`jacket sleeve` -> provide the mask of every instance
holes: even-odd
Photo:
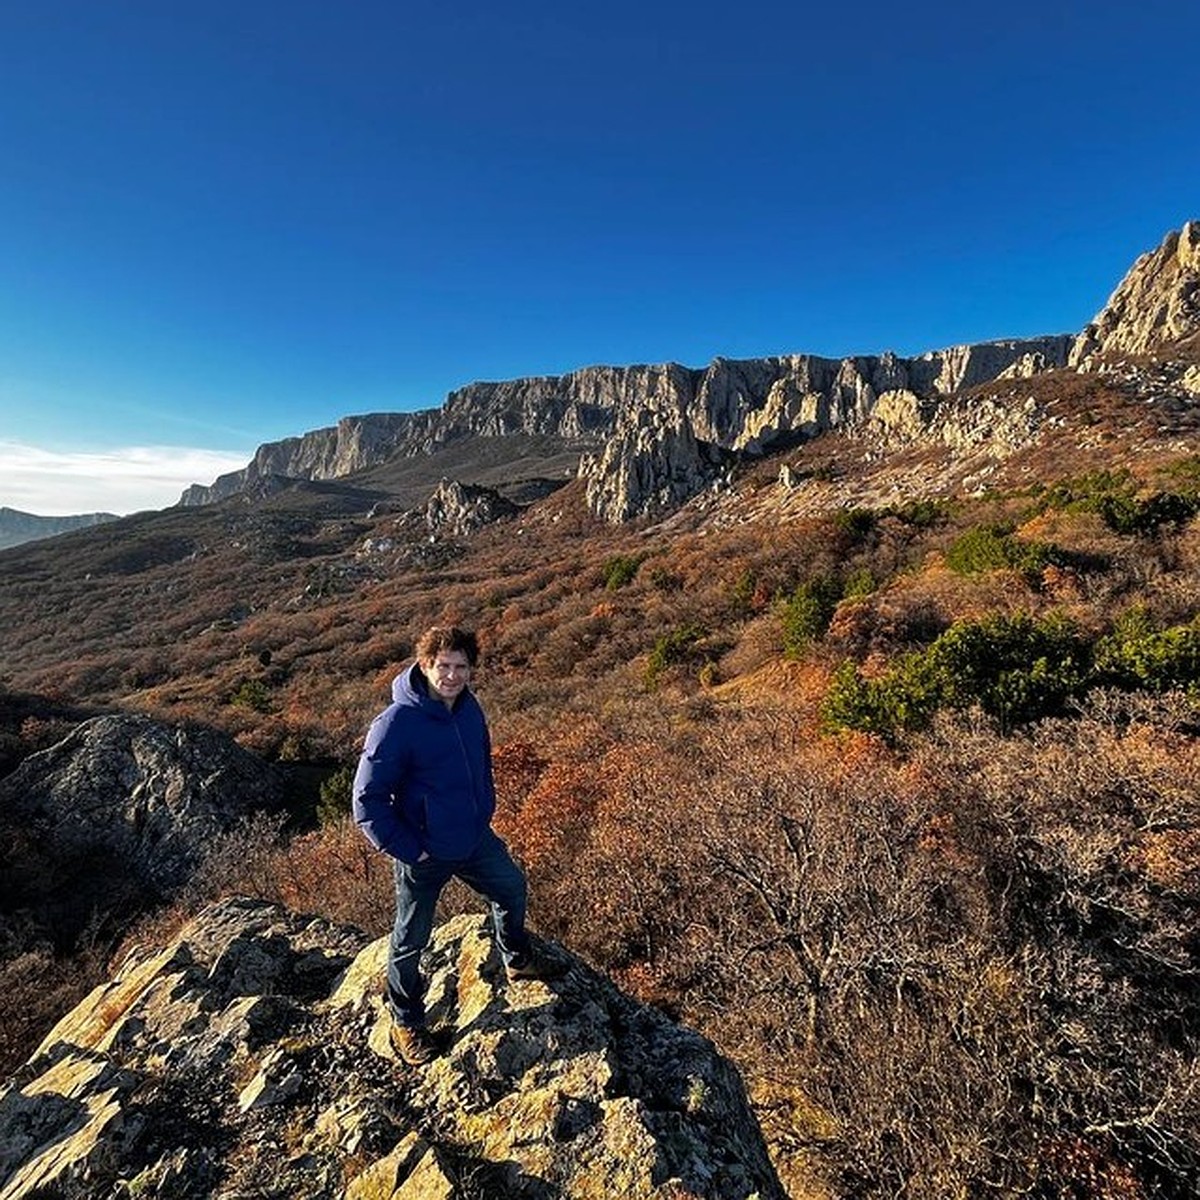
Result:
[[[421,848],[417,831],[405,817],[403,804],[406,779],[406,750],[402,722],[397,720],[395,709],[389,709],[376,718],[369,728],[354,779],[352,806],[354,819],[372,845],[395,858],[411,864],[419,858]]]

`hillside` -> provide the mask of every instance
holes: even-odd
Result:
[[[19,873],[20,839],[6,842],[3,943],[11,1070],[127,948],[158,948],[212,899],[239,892],[381,935],[389,924],[389,883],[343,818],[347,767],[419,629],[436,620],[477,627],[487,654],[477,689],[492,721],[503,828],[530,872],[536,927],[642,1001],[706,1034],[739,1068],[778,1176],[791,1196],[1194,1197],[1200,1179],[1197,849],[1200,845],[1200,521],[1200,227],[1192,223],[1138,263],[1069,354],[937,394],[882,388],[851,420],[722,453],[719,472],[700,491],[619,523],[597,505],[589,477],[566,478],[578,448],[547,432],[509,441],[476,431],[433,456],[404,455],[328,480],[262,476],[254,489],[20,547],[0,555],[3,765],[11,771],[93,714],[112,711],[225,734],[286,775],[288,821],[262,819],[223,839],[188,881],[142,901],[64,910],[76,861]],[[38,906],[58,870],[57,910]],[[653,471],[638,486],[664,494]],[[447,912],[473,906],[456,892]]]
[[[96,513],[62,517],[46,517],[27,513],[7,507],[0,507],[0,550],[72,530],[89,527],[117,519],[113,513]]]

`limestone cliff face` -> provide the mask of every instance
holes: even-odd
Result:
[[[612,523],[666,511],[704,490],[739,454],[756,454],[785,438],[806,437],[866,422],[883,394],[904,392],[924,403],[1006,374],[1024,374],[1064,364],[1073,339],[1059,336],[956,347],[906,359],[890,354],[833,360],[804,354],[738,361],[719,358],[700,371],[673,364],[585,368],[567,375],[473,384],[452,393],[441,410],[344,418],[336,427],[261,447],[248,468],[221,478],[209,488],[193,487],[183,494],[182,504],[205,503],[252,489],[256,482],[279,476],[334,479],[399,456],[434,455],[467,435],[502,440],[513,435],[549,435],[580,449],[579,466],[591,510]]]
[[[371,943],[359,932],[257,902],[231,899],[207,909],[160,953],[130,962],[54,1028],[29,1063],[0,1094],[0,1198],[160,1195],[185,1200],[219,1196],[424,1200],[477,1196],[508,1198],[783,1200],[737,1074],[707,1041],[630,1000],[576,959],[553,949],[571,969],[561,981],[508,984],[482,918],[460,916],[437,931],[427,957],[431,1022],[444,1045],[444,1055],[421,1069],[405,1067],[392,1057],[380,991],[387,939]]]
[[[337,426],[261,447],[248,468],[184,493],[184,504],[204,503],[258,487],[273,478],[335,479],[399,456],[436,455],[469,435],[503,442],[515,434],[557,437],[576,455],[591,510],[612,523],[671,510],[719,480],[732,462],[788,440],[840,429],[884,430],[890,440],[925,437],[941,418],[942,400],[992,380],[1024,377],[1067,364],[1085,369],[1117,354],[1141,354],[1200,332],[1200,222],[1190,222],[1153,252],[1140,257],[1102,311],[1079,337],[1060,336],[959,346],[905,359],[889,353],[836,360],[809,355],[790,355],[738,361],[719,358],[702,370],[672,364],[588,367],[563,376],[472,384],[450,394],[441,410],[344,418]],[[946,422],[945,437],[1014,424],[1006,415],[958,413]],[[1014,415],[1016,426],[1027,427],[1023,414]]]
[[[1189,221],[1180,231],[1172,231],[1157,249],[1139,257],[1110,298],[1107,304],[1077,339],[1070,356],[1070,365],[1085,368],[1105,357],[1146,354],[1166,344],[1176,342],[1200,331],[1200,221]]]

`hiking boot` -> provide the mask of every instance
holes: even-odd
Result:
[[[425,1065],[437,1057],[440,1052],[438,1045],[427,1029],[422,1026],[405,1026],[394,1023],[390,1026],[389,1037],[391,1047],[402,1061],[411,1066]]]
[[[508,981],[535,980],[549,981],[561,978],[569,972],[569,965],[531,948],[527,953],[511,961],[505,968]]]

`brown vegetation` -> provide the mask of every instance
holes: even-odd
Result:
[[[1119,628],[1159,631],[1196,619],[1199,521],[1189,517],[1137,532],[1116,531],[1092,501],[1050,497],[1050,484],[1094,468],[1062,457],[1040,484],[946,504],[848,511],[775,523],[708,522],[688,512],[660,527],[600,528],[583,512],[576,484],[467,542],[410,536],[387,554],[364,551],[365,538],[398,537],[395,518],[340,512],[326,493],[250,509],[238,502],[124,522],[6,553],[0,600],[7,688],[0,729],[9,767],[83,710],[122,707],[221,727],[263,754],[324,772],[353,762],[361,737],[422,625],[452,619],[478,627],[486,654],[477,689],[492,719],[502,830],[530,871],[536,926],[611,973],[625,988],[706,1031],[743,1069],[783,1175],[818,1170],[846,1197],[1029,1195],[1049,1200],[1194,1196],[1200,1175],[1198,1041],[1200,753],[1186,642],[1129,641],[1148,685],[1074,680],[1064,703],[1021,721],[994,723],[970,703],[931,707],[925,724],[881,736],[828,725],[823,704],[844,659],[870,681],[967,622],[994,616],[1066,619],[1087,648]],[[8,1023],[0,1051],[11,1068],[117,946],[154,941],[211,895],[245,891],[383,932],[391,922],[391,873],[345,819],[316,825],[312,787],[298,790],[288,828],[262,820],[220,845],[175,905],[128,932],[87,912],[61,915],[59,941],[26,892],[6,906],[3,989],[24,1023]],[[1061,384],[1061,403],[1125,413],[1127,400],[1109,387]],[[1181,486],[1167,459],[1138,477],[1139,494]],[[1169,687],[1150,686],[1169,651]],[[447,912],[473,902],[451,889]]]

